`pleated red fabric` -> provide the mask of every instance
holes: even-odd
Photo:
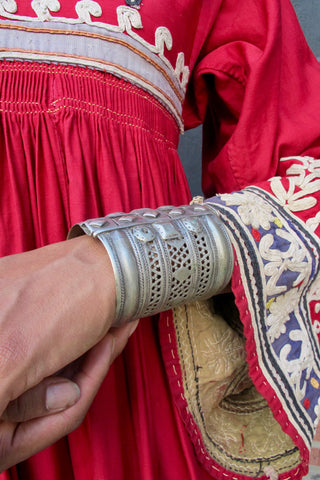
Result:
[[[1,238],[10,240],[1,242],[1,255],[24,251],[65,239],[70,226],[81,219],[95,217],[114,211],[128,211],[134,208],[167,204],[178,205],[189,201],[189,191],[176,149],[178,130],[172,118],[161,105],[132,85],[103,73],[63,66],[2,62],[0,68],[1,110],[1,179]],[[129,478],[135,480],[191,478],[195,480],[204,474],[192,454],[192,447],[172,402],[157,338],[157,319],[145,319],[130,341],[125,353],[112,367],[83,424],[70,436],[7,473],[0,475],[1,479],[45,480],[64,479],[92,480]]]
[[[144,88],[111,73],[94,68],[67,65],[62,59],[31,56],[28,43],[20,45],[18,52],[9,43],[21,31],[36,38],[35,13],[28,0],[20,0],[17,14],[2,10],[0,26],[9,44],[1,50],[0,79],[0,256],[32,249],[65,239],[69,228],[76,222],[118,211],[129,211],[135,208],[185,204],[190,200],[188,185],[177,152],[179,129],[171,108],[172,98],[161,101]],[[143,29],[137,21],[126,30],[128,51],[133,52],[133,33],[145,42],[139,44],[140,54],[149,48],[145,67],[151,65],[150,45],[154,46],[156,28],[165,25],[173,36],[173,49],[167,29],[162,29],[158,38],[165,52],[164,68],[158,57],[152,63],[155,70],[173,67],[173,73],[182,81],[184,61],[191,71],[184,112],[185,126],[190,127],[204,122],[204,190],[207,195],[241,189],[250,184],[258,184],[278,174],[279,156],[307,154],[320,157],[319,123],[320,109],[319,91],[320,69],[305,42],[288,0],[230,0],[176,1],[174,9],[172,1],[144,0],[141,10]],[[0,476],[0,480],[207,480],[214,478],[198,461],[189,435],[174,401],[161,353],[158,334],[158,318],[143,320],[122,355],[113,365],[82,425],[68,437]],[[102,2],[61,2],[61,14],[69,19],[64,23],[66,43],[70,38],[75,5],[103,6],[101,20],[117,26],[116,8],[125,6],[123,1]],[[47,2],[31,2],[44,8],[38,12],[44,23],[50,18]],[[41,32],[49,45],[57,24],[52,21],[49,28]],[[88,36],[90,17],[81,33]],[[69,63],[82,63],[74,55]],[[92,38],[99,40],[97,31],[93,30]],[[287,55],[293,47],[295,55]],[[116,35],[109,41],[115,44]]]

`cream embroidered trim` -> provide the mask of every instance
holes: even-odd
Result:
[[[161,102],[174,117],[179,127],[181,132],[183,132],[183,124],[181,116],[181,103],[167,83],[161,82],[161,74],[148,65],[143,70],[143,77],[138,72],[137,68],[141,60],[135,56],[135,70],[130,70],[124,67],[121,67],[111,61],[98,59],[93,59],[83,55],[79,55],[63,53],[59,54],[52,52],[48,52],[44,53],[37,50],[30,51],[21,49],[14,50],[0,47],[0,59],[21,59],[33,61],[39,61],[78,65],[105,71],[114,75],[125,79],[132,83],[141,87],[150,93]],[[116,57],[118,49],[109,45],[109,56]],[[125,58],[134,57],[128,52]],[[0,26],[0,42],[2,38],[1,24]],[[143,68],[140,64],[140,70]],[[144,67],[146,62],[143,62]]]
[[[305,224],[293,215],[287,205],[259,189],[251,187],[239,193],[222,195],[214,204],[217,210],[219,201],[224,205],[220,213],[225,222],[234,222],[233,233],[236,240],[234,244],[240,268],[253,328],[260,368],[279,399],[288,417],[307,445],[311,443],[313,432],[319,420],[320,404],[318,400],[318,391],[320,383],[320,365],[318,361],[319,348],[316,336],[318,324],[311,326],[309,303],[319,298],[320,284],[319,262],[320,254],[318,239],[306,228]],[[271,179],[270,183],[277,185],[277,179]]]
[[[13,0],[0,0],[0,16],[11,20],[0,22],[0,59],[14,59],[71,64],[102,70],[125,79],[139,86],[159,100],[174,117],[182,133],[183,130],[182,106],[190,70],[185,64],[183,51],[178,54],[175,69],[165,56],[165,48],[170,51],[173,42],[170,31],[165,27],[157,27],[155,34],[155,44],[148,43],[133,30],[142,28],[141,18],[137,9],[126,6],[118,6],[117,11],[118,26],[96,21],[92,21],[92,17],[102,16],[102,9],[96,1],[77,1],[75,8],[78,18],[68,18],[57,16],[52,16],[50,12],[60,11],[60,3],[56,0],[32,0],[31,5],[37,17],[16,15],[17,2]]]
[[[185,65],[185,58],[183,52],[178,53],[175,68],[165,56],[165,48],[171,51],[173,44],[172,36],[168,28],[161,26],[156,29],[155,34],[155,45],[149,43],[132,29],[143,29],[141,17],[137,9],[127,6],[121,6],[117,7],[117,13],[118,25],[109,24],[92,20],[92,17],[100,17],[102,14],[102,9],[98,2],[91,0],[82,0],[77,2],[75,8],[78,18],[71,18],[52,16],[50,12],[57,12],[61,9],[59,0],[32,0],[31,6],[38,17],[25,16],[17,15],[17,2],[14,0],[0,0],[0,16],[13,20],[33,22],[54,22],[65,23],[70,25],[83,24],[96,27],[108,32],[125,33],[152,53],[157,55],[171,71],[179,84],[183,92],[185,92],[190,72],[189,67]]]
[[[303,211],[316,206],[317,202],[316,198],[310,195],[320,190],[320,159],[316,159],[306,156],[296,156],[292,157],[284,157],[280,159],[280,163],[290,161],[291,166],[287,169],[285,174],[289,179],[289,186],[286,190],[282,183],[280,177],[276,177],[270,180],[271,189],[282,206],[289,211],[294,212]],[[320,211],[315,216],[308,219],[306,223],[307,227],[313,232],[320,226]],[[296,187],[299,187],[299,191],[296,191]],[[297,162],[292,164],[292,160]]]

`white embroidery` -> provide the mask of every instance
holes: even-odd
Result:
[[[178,53],[175,66],[165,57],[165,49],[172,50],[173,42],[172,36],[168,28],[163,26],[158,27],[155,32],[155,41],[154,45],[148,42],[139,35],[135,30],[143,28],[141,16],[137,9],[127,6],[117,6],[117,15],[118,25],[113,25],[91,19],[102,16],[102,8],[98,2],[91,0],[82,0],[77,2],[75,8],[78,18],[69,18],[57,16],[52,16],[50,12],[59,12],[61,3],[57,0],[32,0],[31,5],[37,16],[37,17],[16,15],[17,5],[14,0],[0,0],[0,15],[5,18],[22,21],[35,22],[44,22],[46,21],[64,23],[73,25],[78,24],[85,24],[99,28],[110,32],[125,33],[151,52],[157,55],[166,65],[176,79],[183,92],[185,92],[190,72],[189,67],[185,65],[185,60],[183,52]]]
[[[315,217],[309,218],[306,222],[306,224],[309,230],[313,232],[317,229],[320,223],[320,210],[316,215]]]
[[[317,336],[320,332],[320,322],[317,320],[316,320],[313,325],[313,329],[316,335],[317,333]]]
[[[295,272],[297,275],[291,286],[294,287],[298,285],[310,276],[310,266],[306,260],[305,252],[299,245],[296,238],[291,235],[288,231],[280,229],[276,229],[277,237],[284,240],[288,245],[287,250],[273,248],[274,240],[274,236],[271,234],[263,235],[259,244],[259,252],[262,258],[267,261],[264,267],[265,276],[269,277],[266,287],[266,292],[268,296],[277,295],[287,290],[287,285],[282,285],[278,283],[282,274],[287,271]]]
[[[297,304],[297,291],[291,290],[286,293],[278,297],[269,307],[270,313],[267,317],[266,324],[270,327],[267,332],[270,340],[272,342],[286,332],[286,324],[290,319],[290,314],[296,308]]]
[[[180,82],[183,89],[185,90],[188,82],[189,76],[189,68],[185,66],[185,57],[183,52],[180,52],[177,57],[175,72]]]
[[[283,162],[295,160],[300,162],[299,164],[293,163],[287,170],[285,175],[295,177],[296,185],[299,186],[303,186],[311,181],[316,178],[320,178],[320,160],[312,157],[304,156],[297,156],[293,157],[282,157],[279,162]],[[311,173],[307,174],[307,171]]]
[[[270,182],[271,188],[274,194],[279,201],[282,206],[288,210],[293,212],[302,211],[311,208],[316,205],[317,202],[315,198],[308,196],[320,189],[320,181],[316,181],[311,184],[307,185],[302,189],[296,193],[295,190],[297,184],[294,178],[289,178],[289,186],[287,190],[285,188],[280,177],[274,177]]]
[[[163,27],[159,27],[156,31],[155,36],[155,53],[157,53],[161,56],[165,55],[164,54],[164,51],[165,45],[168,50],[172,49],[173,42],[172,37],[170,32],[167,28]]]
[[[33,9],[37,15],[40,21],[47,21],[51,19],[52,17],[50,13],[50,11],[57,12],[60,10],[60,3],[56,0],[34,0],[30,3]]]
[[[299,162],[293,164],[287,169],[286,174],[289,180],[289,186],[287,190],[285,188],[279,177],[270,178],[270,185],[273,192],[281,204],[286,209],[293,212],[302,211],[309,209],[317,205],[317,199],[311,195],[320,190],[320,160],[307,157],[295,156],[297,157],[289,157],[281,158],[279,162],[283,162],[295,160]],[[308,219],[306,223],[307,227],[313,232],[317,229],[320,223],[320,212],[317,212],[316,216]],[[295,192],[297,186],[299,191]]]
[[[314,423],[315,427],[317,426],[320,420],[320,397],[318,400],[318,403],[315,405],[314,410],[316,417],[316,419]]]
[[[80,1],[76,3],[75,9],[81,23],[85,23],[90,24],[92,23],[91,18],[91,16],[98,17],[102,16],[102,8],[97,2],[89,0],[84,0],[86,1]]]
[[[263,353],[260,366],[264,374],[281,401],[290,421],[297,429],[309,447],[313,438],[310,432],[317,426],[320,415],[320,401],[318,402],[320,380],[318,335],[320,334],[320,321],[311,319],[312,310],[320,314],[319,239],[309,233],[304,224],[291,213],[291,207],[301,207],[298,202],[311,199],[307,205],[316,205],[315,193],[320,187],[320,161],[309,158],[297,158],[297,164],[287,167],[288,180],[283,180],[284,188],[279,185],[280,179],[270,179],[277,193],[276,198],[260,188],[250,187],[242,192],[242,195],[252,194],[267,204],[266,213],[271,229],[259,228],[256,232],[252,230],[253,222],[248,221],[253,213],[240,212],[240,206],[245,205],[244,199],[239,203],[239,194],[225,196],[224,200],[229,203],[226,212],[222,217],[235,233],[235,246],[246,296],[252,300],[249,307],[256,333],[257,351]],[[256,282],[260,287],[257,296],[251,288]],[[262,203],[258,209],[261,217],[263,209]],[[242,227],[245,234],[238,234]],[[299,191],[301,196],[292,196]],[[251,260],[253,272],[249,270]],[[251,196],[250,205],[254,204]],[[248,254],[243,254],[242,247]],[[219,206],[220,199],[216,199]],[[233,225],[232,218],[236,220]]]
[[[275,217],[271,206],[255,195],[248,192],[237,193],[237,192],[232,194],[227,194],[221,195],[222,200],[226,202],[226,205],[239,205],[238,213],[245,225],[250,225],[257,230],[260,226],[266,230],[270,230],[270,223],[274,221]]]
[[[292,330],[289,334],[289,338],[294,342],[299,342],[301,346],[300,355],[298,356],[295,350],[295,359],[289,359],[293,346],[288,343],[281,349],[279,357],[282,368],[289,374],[290,381],[294,388],[297,399],[301,401],[305,397],[307,384],[306,382],[301,382],[302,377],[308,379],[313,368],[313,351],[308,337],[302,329],[298,330]],[[294,344],[296,347],[297,343]]]
[[[122,33],[125,32],[133,38],[141,43],[145,46],[149,46],[151,51],[154,51],[154,47],[150,44],[149,44],[138,35],[132,31],[132,28],[138,29],[142,29],[143,27],[141,19],[139,12],[135,9],[129,7],[121,6],[117,8],[117,15],[119,27],[120,28],[114,27],[114,31],[118,31]],[[104,28],[104,24],[99,23],[100,28]]]
[[[303,323],[299,321],[301,296],[312,275],[312,262],[304,243],[287,222],[278,209],[263,196],[258,195],[258,191],[246,190],[239,193],[221,195],[220,198],[230,207],[234,207],[244,225],[251,231],[252,227],[258,230],[259,235],[255,237],[255,245],[258,250],[262,261],[261,265],[264,273],[263,277],[265,282],[264,296],[267,308],[265,322],[268,341],[270,345],[275,345],[276,353],[278,338],[282,342],[281,336],[286,335],[291,340],[284,344],[276,355],[279,359],[281,371],[286,372],[287,378],[298,400],[302,402],[305,397],[308,382],[306,381],[314,368],[313,349],[307,333],[304,328]],[[287,199],[291,199],[294,191],[293,181],[286,190],[278,188],[282,196],[282,205],[287,205]],[[310,295],[319,301],[320,285],[320,279],[312,285],[312,290],[308,296],[310,300]],[[307,192],[315,190],[314,181],[309,182],[299,176],[304,184]],[[312,329],[320,328],[320,322]],[[296,326],[302,327],[297,330]]]
[[[5,13],[8,12],[12,14],[16,13],[17,9],[17,5],[15,1],[13,0],[1,0],[0,3],[0,14],[5,17]]]
[[[309,394],[309,390],[320,384],[320,374],[317,360],[319,351],[315,330],[320,327],[320,321],[311,332],[310,303],[310,296],[319,301],[320,281],[319,270],[319,252],[317,240],[308,234],[302,223],[296,221],[295,217],[279,205],[275,198],[260,188],[250,187],[242,192],[218,197],[212,203],[230,229],[240,268],[245,295],[248,300],[248,310],[252,318],[260,367],[265,377],[282,403],[290,421],[300,433],[307,445],[311,445],[311,436],[309,428],[313,429],[315,421],[314,410],[317,400],[315,396]],[[258,217],[263,215],[263,202],[268,220],[265,225],[266,229],[260,227],[256,232],[252,232],[252,226],[263,223],[254,218],[253,201],[252,196],[259,200]],[[251,212],[239,211],[246,203],[241,195],[249,197]],[[281,261],[285,264],[282,268]]]

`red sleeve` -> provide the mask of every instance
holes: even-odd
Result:
[[[285,442],[280,433],[273,433],[274,424],[266,421],[266,410],[261,409],[260,418],[252,403],[244,414],[237,402],[245,402],[238,391],[229,405],[224,396],[218,407],[211,406],[213,415],[204,410],[199,400],[201,393],[201,369],[207,369],[204,362],[194,373],[199,395],[193,398],[186,380],[186,361],[175,362],[175,373],[180,368],[182,390],[175,393],[186,399],[180,408],[199,459],[215,479],[245,480],[251,478],[283,480],[299,480],[306,474],[312,438],[320,416],[320,246],[319,238],[320,166],[320,138],[320,66],[307,45],[289,0],[223,0],[210,34],[205,40],[188,89],[184,113],[187,128],[204,122],[203,163],[203,189],[210,202],[227,227],[233,244],[236,258],[232,287],[245,334],[247,362],[250,376],[257,391],[264,397],[274,417],[297,450]],[[183,335],[180,318],[174,325],[179,359],[185,352],[179,348]],[[187,339],[194,360],[202,348],[198,343]],[[276,442],[278,455],[267,454],[271,442]],[[218,434],[219,419],[228,417]],[[189,319],[185,331],[196,332],[196,326],[192,331]],[[271,431],[273,440],[263,444]],[[207,379],[206,390],[215,383]]]
[[[277,174],[279,158],[294,155],[320,156],[320,67],[307,44],[289,0],[247,1],[223,0],[210,34],[204,43],[190,83],[184,113],[187,128],[204,122],[203,162],[203,189],[206,196],[221,192],[228,192],[241,189],[248,185],[256,184]]]

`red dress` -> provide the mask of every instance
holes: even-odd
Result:
[[[136,208],[188,203],[190,199],[188,187],[176,149],[180,130],[204,123],[203,188],[206,196],[239,190],[254,184],[281,202],[281,186],[291,185],[290,179],[268,184],[268,178],[287,174],[290,164],[301,165],[297,157],[282,168],[278,159],[292,155],[320,157],[320,69],[306,44],[288,0],[206,0],[164,1],[144,0],[139,8],[129,7],[119,0],[81,1],[12,1],[0,1],[0,63],[1,256],[23,251],[65,239],[71,225],[84,219]],[[177,480],[269,478],[276,472],[280,478],[300,479],[305,473],[317,402],[317,366],[299,379],[310,383],[315,392],[304,389],[304,396],[297,399],[291,387],[293,408],[286,410],[284,390],[277,392],[271,377],[264,367],[266,359],[252,331],[255,327],[250,300],[250,276],[239,259],[236,265],[233,286],[247,340],[247,357],[251,378],[268,403],[254,396],[250,381],[241,379],[246,392],[250,391],[253,416],[272,410],[277,422],[267,413],[268,422],[260,421],[257,438],[262,438],[269,429],[282,436],[283,451],[264,451],[265,446],[255,438],[255,425],[243,410],[237,417],[242,423],[229,432],[231,417],[225,417],[219,428],[219,411],[206,418],[203,403],[198,409],[192,393],[186,392],[188,382],[179,341],[183,335],[171,314],[142,322],[120,358],[116,360],[81,426],[68,437],[0,476],[1,479],[46,480]],[[216,206],[228,223],[235,224],[234,215],[239,215],[255,242],[261,242],[261,225],[244,220],[238,210],[240,203],[223,197]],[[305,223],[311,216],[312,232],[318,232],[315,205],[306,203],[303,209],[291,211]],[[312,405],[311,427],[306,428],[307,417],[294,420],[301,405],[308,411]],[[260,285],[268,310],[277,299],[264,293],[265,284]],[[284,225],[285,213],[271,216],[275,225]],[[306,193],[315,198],[319,189],[314,187]],[[310,176],[314,168],[310,162],[304,171]],[[318,365],[318,347],[314,346],[314,362]],[[316,246],[312,243],[310,256],[316,257]],[[217,409],[230,412],[230,404],[222,408],[220,402]],[[283,363],[278,368],[291,378]],[[228,424],[228,436],[220,437]],[[235,247],[238,258],[244,253]],[[195,351],[196,339],[190,350]]]

